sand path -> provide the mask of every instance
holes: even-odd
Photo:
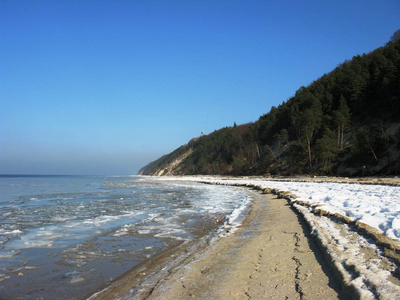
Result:
[[[161,281],[151,294],[148,299],[344,299],[345,295],[340,292],[340,286],[318,248],[310,236],[307,226],[288,204],[286,200],[278,199],[272,195],[257,195],[251,212],[239,231],[232,235],[221,239],[203,253],[195,255],[184,265],[178,269],[172,270],[171,275]]]

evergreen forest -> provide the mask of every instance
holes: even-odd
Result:
[[[340,65],[329,73],[325,74],[306,87],[300,87],[292,98],[273,108],[253,123],[225,127],[210,134],[193,139],[187,144],[151,163],[141,170],[139,174],[160,175],[172,174],[177,175],[209,174],[230,175],[278,175],[287,176],[301,174],[347,176],[396,175],[400,173],[400,40],[398,31],[386,45],[368,54],[358,55]]]

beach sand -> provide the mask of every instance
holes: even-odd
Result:
[[[311,240],[308,229],[301,219],[284,200],[269,195],[258,197],[249,216],[239,231],[232,235],[222,239],[209,249],[202,257],[175,271],[155,288],[148,299],[189,299],[193,298],[202,299],[335,299],[344,298],[340,294],[341,287],[317,246]]]
[[[169,253],[165,253],[160,258],[153,260],[152,264],[142,267],[148,274],[158,268],[163,268],[158,277],[146,283],[140,283],[141,274],[139,268],[124,276],[116,282],[106,291],[91,299],[248,299],[345,299],[350,297],[345,295],[342,289],[341,283],[335,276],[310,234],[307,226],[299,215],[291,207],[285,199],[278,199],[273,195],[261,195],[254,192],[254,203],[250,212],[240,228],[234,233],[220,239],[210,245],[205,244],[189,251],[185,251],[186,245]],[[169,258],[176,257],[179,252],[180,260],[172,265],[165,265]]]

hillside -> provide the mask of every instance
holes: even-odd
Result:
[[[148,175],[192,175],[196,174],[247,175],[284,175],[307,174],[348,176],[379,175],[396,175],[400,173],[400,39],[393,38],[388,44],[368,54],[354,56],[352,60],[346,61],[329,73],[314,81],[307,87],[300,87],[293,97],[263,115],[254,123],[222,128],[208,135],[193,139],[187,144],[151,163],[140,170],[139,174]]]

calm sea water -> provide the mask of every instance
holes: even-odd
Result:
[[[229,187],[205,185],[193,183],[183,183],[148,181],[141,177],[67,176],[9,176],[1,175],[0,180],[0,299],[66,299],[81,298],[110,282],[139,263],[166,249],[177,245],[183,241],[196,238],[199,226],[209,225],[218,218],[241,215],[237,212],[244,212],[250,201],[246,191]]]

